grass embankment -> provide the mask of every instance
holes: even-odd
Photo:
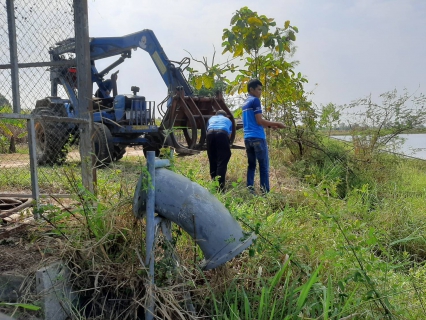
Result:
[[[306,302],[303,314],[308,317],[316,318],[324,314],[324,302],[328,300],[326,287],[331,283],[333,295],[330,302],[335,305],[329,309],[329,316],[336,319],[352,314],[361,319],[371,318],[392,317],[403,319],[419,319],[426,315],[423,303],[424,287],[426,283],[424,262],[426,245],[425,239],[426,195],[426,162],[419,160],[407,160],[388,155],[384,155],[362,160],[353,158],[350,151],[335,141],[327,144],[327,154],[316,153],[302,161],[295,161],[283,150],[271,148],[271,181],[272,191],[267,197],[251,197],[244,189],[246,159],[243,151],[234,151],[229,168],[229,182],[234,185],[221,199],[239,220],[259,234],[255,257],[244,259],[244,276],[240,275],[240,283],[233,278],[242,305],[242,284],[253,281],[260,287],[258,292],[250,296],[255,306],[259,307],[261,293],[260,288],[267,287],[273,277],[282,267],[285,252],[290,255],[292,261],[290,282],[307,285],[307,281],[314,271],[319,269],[319,279],[311,289]],[[201,183],[206,180],[208,163],[204,155],[200,155],[198,161],[178,161],[177,166],[182,173]],[[270,301],[265,315],[273,314],[275,319],[280,319],[276,311],[271,311],[273,305]],[[290,307],[284,313],[291,311]]]
[[[334,141],[326,141],[323,148],[327,152],[312,151],[302,160],[295,160],[283,149],[271,147],[271,193],[265,196],[254,196],[245,189],[246,158],[244,150],[234,150],[228,169],[228,187],[225,193],[216,195],[246,230],[254,232],[259,236],[254,246],[224,266],[207,272],[201,272],[196,265],[202,258],[202,252],[193,244],[193,240],[180,228],[174,227],[172,244],[160,239],[156,254],[156,301],[159,318],[167,319],[207,317],[218,319],[367,319],[421,319],[426,314],[424,296],[426,281],[425,255],[426,199],[426,161],[410,160],[382,154],[358,160],[348,147]],[[132,318],[143,313],[142,307],[146,302],[146,271],[143,266],[145,223],[133,218],[131,208],[134,187],[142,166],[139,159],[128,158],[112,167],[98,171],[98,199],[96,208],[91,206],[90,196],[84,196],[72,169],[56,169],[63,178],[64,185],[75,194],[79,204],[74,211],[64,211],[57,207],[46,207],[43,212],[55,227],[54,232],[62,238],[60,255],[68,264],[73,272],[74,288],[81,288],[82,309],[75,312],[88,318],[97,315],[104,319]],[[207,156],[204,152],[192,157],[175,158],[174,170],[214,192],[216,183],[209,181]],[[196,313],[189,312],[184,292],[190,292]],[[170,252],[175,252],[181,259],[179,266],[174,268]]]

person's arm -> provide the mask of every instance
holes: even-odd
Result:
[[[259,114],[255,114],[255,117],[257,124],[263,127],[280,128],[285,128],[288,127],[283,124],[285,123],[271,121],[264,119],[262,113],[257,113]]]

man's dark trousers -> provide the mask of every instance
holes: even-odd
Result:
[[[226,131],[222,130],[212,130],[207,133],[207,152],[209,160],[210,166],[210,173],[212,180],[219,176],[219,186],[220,190],[223,190],[225,185],[225,178],[227,170],[227,166],[231,156],[230,143],[229,137]]]

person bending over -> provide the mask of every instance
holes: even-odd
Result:
[[[230,138],[232,131],[232,123],[230,119],[228,119],[225,111],[219,110],[216,115],[211,117],[208,121],[207,132],[207,151],[210,167],[210,175],[213,180],[218,176],[219,186],[219,191],[223,191],[225,186],[225,178],[227,170],[227,166],[231,156],[230,142]]]

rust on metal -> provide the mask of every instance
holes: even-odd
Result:
[[[172,99],[171,105],[168,109],[162,121],[161,128],[168,137],[168,144],[176,149],[176,153],[189,154],[194,154],[206,148],[206,136],[207,122],[217,111],[222,110],[226,112],[227,116],[231,121],[233,125],[230,141],[231,145],[235,142],[236,130],[241,129],[241,124],[237,122],[232,113],[227,106],[224,100],[222,93],[218,92],[215,97],[209,97],[185,96],[183,88],[178,88],[176,93]]]

